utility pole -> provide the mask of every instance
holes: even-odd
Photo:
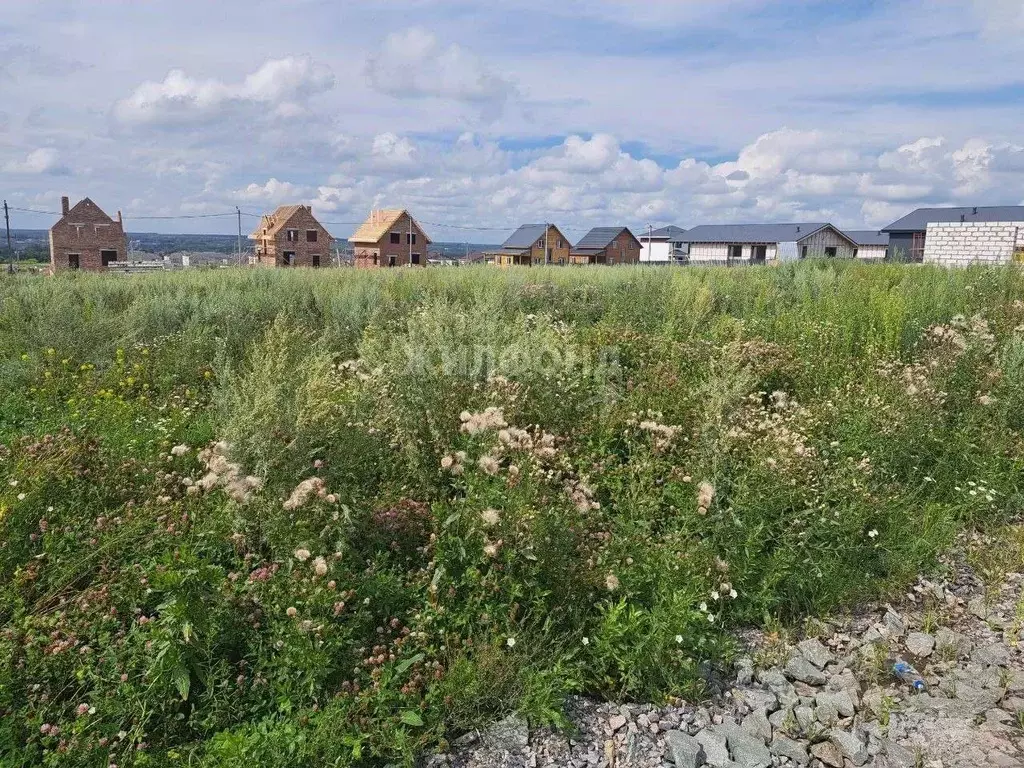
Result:
[[[242,266],[241,235],[241,217],[240,208],[236,205],[237,222],[238,226],[237,243],[237,265]]]
[[[9,275],[14,273],[14,260],[15,258],[11,241],[8,207],[6,199],[3,202],[6,232],[6,238],[9,255],[8,271]]]
[[[648,262],[653,262],[653,226],[649,221],[648,226],[649,233],[648,240]]]

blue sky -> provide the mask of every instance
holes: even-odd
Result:
[[[921,204],[1024,204],[1024,0],[588,0],[479,2],[475,0],[166,0],[93,2],[5,0],[0,34],[0,193],[20,209],[58,210],[60,195],[90,196],[109,212],[122,209],[131,230],[232,232],[231,217],[153,220],[141,217],[217,214],[239,207],[254,214],[284,203],[307,202],[344,237],[372,206],[409,207],[435,239],[495,241],[520,222],[552,220],[576,237],[592,226],[810,220],[861,228],[879,227]],[[15,227],[48,227],[51,217],[16,211]],[[474,234],[464,226],[495,227]]]

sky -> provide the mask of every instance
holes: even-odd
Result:
[[[110,214],[122,210],[129,231],[235,233],[237,205],[245,234],[255,228],[258,214],[281,204],[307,203],[336,236],[347,237],[372,207],[408,208],[436,241],[501,242],[519,223],[555,222],[575,241],[593,226],[646,226],[827,220],[847,228],[878,229],[921,205],[1024,205],[1024,0],[370,0],[2,0],[0,19],[0,195],[9,201],[13,228],[48,228],[59,210],[61,195],[89,196]]]

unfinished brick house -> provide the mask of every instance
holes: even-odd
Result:
[[[373,210],[367,219],[348,240],[353,245],[355,266],[361,268],[416,266],[425,267],[427,263],[427,246],[432,242],[413,218],[405,209]]]
[[[49,238],[52,272],[71,270],[105,271],[108,265],[127,258],[127,242],[120,211],[115,222],[89,198],[84,198],[73,207],[69,207],[69,198],[65,196],[61,199],[62,217],[49,231]]]
[[[639,261],[641,242],[625,227],[595,227],[571,250],[571,263],[584,265],[591,264],[605,265],[634,264]]]
[[[259,266],[274,267],[309,267],[316,268],[330,265],[333,236],[313,217],[310,206],[298,205],[279,206],[273,213],[262,216],[258,229],[249,236],[255,243],[254,263]]]

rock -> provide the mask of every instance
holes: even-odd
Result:
[[[769,713],[776,711],[779,707],[778,697],[772,692],[759,689],[748,689],[740,690],[738,689],[734,691],[734,696],[737,700],[741,701],[755,711],[759,710]]]
[[[989,614],[988,606],[983,598],[979,596],[971,599],[968,604],[968,612],[979,619],[985,620]]]
[[[743,768],[768,768],[772,763],[771,755],[761,738],[752,735],[740,727],[733,725],[715,726],[715,732],[725,737],[731,758]]]
[[[730,762],[730,758],[725,737],[709,730],[702,730],[696,734],[695,739],[703,748],[706,758],[707,764],[715,768],[719,768],[726,765]]]
[[[829,679],[827,686],[828,690],[848,692],[851,698],[856,705],[858,701],[861,689],[860,684],[853,672],[846,668],[845,670]]]
[[[883,706],[883,700],[887,694],[880,688],[875,686],[866,691],[863,696],[861,701],[862,707],[866,709],[876,716],[881,714]]]
[[[824,692],[817,695],[815,701],[816,708],[815,713],[817,720],[826,725],[834,725],[840,717],[846,718],[854,716],[855,710],[853,700],[845,690],[837,692]]]
[[[883,618],[884,625],[889,634],[894,637],[901,637],[906,630],[906,624],[902,617],[897,613],[890,609]]]
[[[993,644],[986,646],[977,648],[971,656],[972,661],[989,666],[1007,666],[1010,662],[1011,658],[1008,650],[1005,646],[998,644]]]
[[[880,642],[885,639],[877,627],[872,626],[863,635],[862,639],[865,644],[875,644]]]
[[[699,768],[706,764],[706,756],[704,748],[698,740],[678,730],[672,730],[666,736],[666,745],[668,752],[675,764],[676,768]]]
[[[460,748],[466,748],[476,743],[479,737],[477,731],[470,731],[453,740],[451,743],[453,747]]]
[[[616,715],[609,718],[608,723],[609,727],[613,732],[617,731],[626,725],[627,719],[624,715]]]
[[[830,741],[836,746],[843,756],[847,758],[856,766],[862,766],[868,761],[869,755],[865,744],[858,735],[841,729],[833,729],[830,734]]]
[[[757,736],[764,742],[771,740],[772,734],[772,727],[764,710],[758,709],[745,717],[742,723],[742,728],[753,735]]]
[[[839,749],[829,741],[814,744],[810,748],[810,752],[812,756],[819,760],[825,765],[834,768],[843,768],[844,762],[843,756]]]
[[[816,686],[820,686],[826,684],[826,678],[822,671],[813,665],[801,656],[796,656],[791,658],[785,669],[786,676],[794,680]]]
[[[794,715],[798,726],[803,733],[809,733],[814,726],[815,722],[815,715],[812,708],[805,706],[800,706],[795,708]]]
[[[787,707],[796,703],[798,699],[794,686],[788,681],[782,671],[777,669],[772,669],[759,673],[759,678],[760,682],[768,687],[770,691],[776,695],[779,702],[782,706]]]
[[[957,656],[967,654],[971,652],[973,645],[969,638],[961,633],[945,628],[939,628],[935,634],[936,648],[941,654],[950,653]]]
[[[874,764],[878,768],[914,768],[917,766],[916,755],[909,749],[889,740],[885,740],[881,744],[880,750]]]
[[[804,766],[809,763],[810,758],[806,748],[799,742],[779,734],[776,734],[770,746],[770,750],[773,754],[790,759],[799,765]]]
[[[768,718],[769,722],[775,731],[787,729],[795,720],[791,710],[787,709],[779,709],[772,713]]]
[[[737,670],[736,681],[737,685],[742,686],[750,685],[753,681],[754,675],[754,670],[753,661],[748,657],[742,657],[736,661],[735,666]]]
[[[1003,699],[1000,705],[1003,709],[1015,715],[1024,714],[1024,698],[1015,696],[1011,696]]]
[[[527,722],[517,715],[510,715],[502,720],[490,726],[481,733],[481,742],[490,749],[512,751],[527,747],[529,743],[529,730]]]
[[[905,643],[905,647],[910,654],[919,657],[927,657],[931,655],[935,646],[935,639],[929,634],[918,632],[910,632],[907,636]]]
[[[797,644],[797,648],[802,657],[819,669],[824,669],[826,665],[834,660],[834,656],[821,642],[816,639],[806,639]]]

